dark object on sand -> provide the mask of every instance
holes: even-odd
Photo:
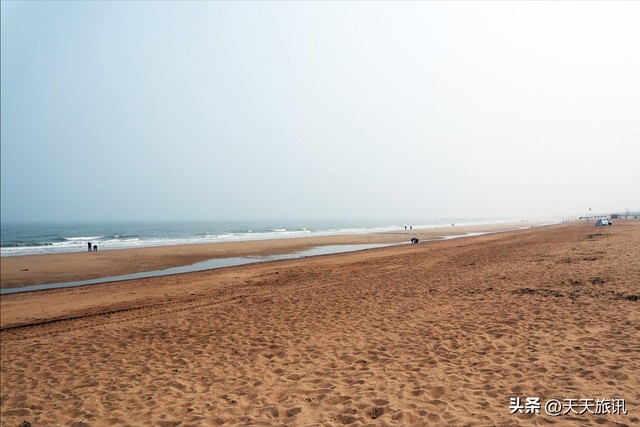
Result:
[[[414,237],[411,238],[411,243],[413,244],[417,244],[419,241],[420,240]]]
[[[24,422],[20,423],[18,427],[30,427],[32,426],[30,422],[28,421],[22,421]]]
[[[597,226],[613,225],[612,224],[612,222],[607,219],[603,219],[605,218],[601,219],[598,219],[595,224]]]
[[[384,414],[384,408],[380,407],[373,407],[375,408],[371,408],[368,412],[368,415],[373,419],[374,419],[378,418]]]

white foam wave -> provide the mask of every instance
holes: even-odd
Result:
[[[166,237],[144,238],[115,235],[111,236],[81,236],[65,238],[64,242],[56,242],[47,246],[21,247],[6,247],[0,249],[0,255],[4,256],[87,251],[87,241],[97,244],[99,250],[121,249],[130,248],[192,244],[280,239],[303,237],[379,233],[405,231],[405,225],[394,224],[385,226],[371,227],[363,227],[333,228],[310,230],[306,228],[292,229],[280,228],[267,231],[256,231],[249,228],[239,232],[207,233],[182,237]],[[488,221],[479,221],[454,223],[456,226],[473,225],[484,225],[510,222],[506,220],[492,220]],[[445,224],[420,224],[411,226],[413,230],[442,228],[449,227],[451,223]]]
[[[87,241],[96,240],[101,238],[104,236],[78,236],[76,237],[68,237],[64,238],[64,240],[69,241]]]

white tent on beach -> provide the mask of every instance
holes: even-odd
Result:
[[[596,221],[595,225],[598,226],[612,225],[612,223],[607,219],[601,218]]]

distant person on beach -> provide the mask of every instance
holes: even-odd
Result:
[[[97,245],[93,245],[93,251],[97,251]]]
[[[91,251],[92,249],[92,243],[90,242],[88,242],[88,251]]]

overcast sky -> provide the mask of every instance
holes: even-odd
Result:
[[[611,211],[640,208],[640,2],[246,2],[1,2],[1,221],[40,220],[456,218],[529,218]]]

